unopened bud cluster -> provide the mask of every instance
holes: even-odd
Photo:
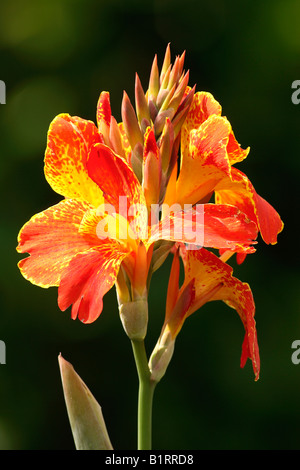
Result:
[[[148,208],[153,204],[163,202],[168,182],[177,160],[180,141],[180,131],[189,110],[194,94],[195,88],[191,89],[188,85],[189,73],[183,70],[185,53],[176,58],[174,65],[171,64],[170,49],[168,45],[161,70],[159,73],[156,55],[153,62],[150,75],[148,91],[144,92],[138,75],[136,75],[135,88],[135,110],[128,96],[125,91],[122,103],[122,118],[125,134],[131,148],[130,163],[143,187]]]
[[[122,121],[119,125],[113,117],[112,118],[108,92],[102,92],[98,104],[98,123],[100,133],[103,137],[103,142],[128,162],[141,184],[149,213],[154,205],[163,205],[168,183],[177,162],[180,143],[180,130],[185,120],[194,96],[195,88],[188,87],[189,73],[184,71],[184,65],[185,53],[177,57],[173,66],[171,62],[170,48],[168,45],[160,72],[156,55],[151,68],[148,89],[145,93],[137,73],[135,80],[135,107],[130,101],[128,94],[124,91],[121,109]],[[143,274],[147,261],[141,262],[143,257],[137,252],[137,265],[142,267],[134,277],[131,295],[126,286],[126,282],[121,282],[120,275],[117,284],[120,316],[127,335],[133,340],[139,340],[145,337],[148,319],[146,278]],[[154,375],[159,374],[158,370],[163,369],[162,363],[168,363],[168,358],[172,353],[172,347],[161,346],[153,357]],[[159,252],[156,257],[160,260],[163,256]],[[170,248],[169,243],[167,253]]]

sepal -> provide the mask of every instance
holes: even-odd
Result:
[[[175,343],[175,339],[173,339],[171,334],[169,330],[165,330],[159,339],[153,351],[149,360],[149,368],[151,375],[150,377],[153,382],[158,383],[165,374],[168,366],[172,358],[174,350]]]
[[[131,340],[138,341],[142,340],[146,337],[148,322],[148,303],[146,299],[141,298],[131,302],[129,302],[119,305],[119,309],[120,317],[123,327],[127,335]]]

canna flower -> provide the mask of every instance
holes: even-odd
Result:
[[[243,253],[253,252],[252,244],[257,235],[256,226],[242,212],[230,205],[215,205],[209,204],[170,214],[162,220],[156,220],[155,224],[149,226],[148,208],[146,198],[149,194],[140,182],[128,160],[132,148],[123,132],[123,124],[118,125],[111,116],[108,93],[104,92],[100,96],[97,109],[97,126],[90,121],[64,114],[57,116],[50,125],[45,156],[45,176],[52,189],[65,198],[59,203],[34,216],[24,225],[19,234],[17,251],[31,255],[20,261],[19,267],[23,276],[34,284],[45,288],[58,286],[58,304],[62,312],[72,305],[71,316],[89,324],[97,319],[103,309],[103,296],[116,284],[120,304],[136,301],[146,302],[148,277],[156,268],[152,255],[156,252],[156,263],[158,258],[154,245],[163,240],[172,242],[194,243],[193,234],[199,232],[203,234],[203,245],[220,249],[229,249]],[[157,159],[157,152],[153,129],[149,125],[145,132],[144,161]],[[145,306],[143,325],[136,334],[144,336],[147,322],[147,314]],[[177,229],[183,219],[189,221],[184,234]]]
[[[271,205],[257,194],[247,176],[233,166],[245,159],[249,151],[240,148],[229,122],[222,114],[221,105],[208,93],[195,93],[195,87],[188,86],[189,72],[184,70],[184,53],[171,64],[170,48],[168,44],[160,73],[155,56],[151,69],[148,88],[145,93],[137,73],[135,80],[135,108],[124,90],[121,108],[122,123],[112,116],[109,92],[100,93],[96,111],[96,123],[68,114],[60,114],[50,124],[44,161],[45,176],[52,189],[64,199],[34,216],[19,231],[17,252],[30,254],[17,264],[23,276],[32,283],[43,288],[58,287],[58,306],[63,312],[71,307],[71,318],[87,323],[93,323],[102,312],[104,295],[115,285],[121,322],[132,343],[140,385],[139,398],[139,449],[151,449],[151,416],[144,411],[151,411],[154,386],[164,375],[173,354],[176,339],[186,319],[207,302],[221,300],[238,312],[246,333],[242,345],[241,368],[251,359],[256,381],[259,377],[260,363],[255,322],[255,306],[250,286],[233,277],[233,270],[225,261],[236,252],[238,262],[242,262],[249,253],[256,252],[254,247],[259,232],[266,243],[275,243],[283,225],[279,215]],[[165,318],[160,336],[148,363],[143,341],[147,333],[148,317],[148,292],[152,275],[163,263],[171,252],[174,256],[168,287]],[[95,421],[87,408],[87,421],[76,417],[72,425],[82,447],[109,447],[110,442],[103,442],[103,420],[100,415],[100,439],[86,440],[86,435],[92,432]],[[180,287],[180,258],[184,267],[184,281]],[[78,398],[91,408],[81,389]],[[206,249],[219,249],[220,258]],[[215,203],[210,202],[214,193]]]
[[[187,318],[194,313],[206,303],[211,301],[222,300],[230,307],[236,310],[243,324],[245,331],[240,364],[243,368],[249,357],[252,362],[255,380],[259,379],[260,365],[259,350],[257,340],[256,326],[254,318],[255,312],[255,306],[252,293],[248,284],[242,282],[233,276],[231,267],[214,254],[203,248],[199,250],[189,251],[182,248],[175,250],[168,289],[165,319],[161,334],[149,362],[153,380],[158,382],[164,374],[173,354],[176,338]],[[179,289],[179,278],[180,266],[179,251],[183,260],[185,276],[183,284]]]
[[[222,116],[221,106],[210,93],[198,92],[194,95],[180,133],[180,157],[172,169],[172,173],[169,179],[164,201],[169,204],[176,204],[180,207],[187,203],[194,204],[209,202],[213,194],[217,205],[229,204],[241,210],[255,224],[263,239],[268,244],[276,244],[277,236],[283,229],[283,224],[277,211],[256,192],[253,185],[244,173],[233,166],[243,161],[249,153],[249,148],[244,151],[238,143],[228,120]],[[259,376],[259,355],[254,317],[255,307],[250,287],[232,276],[232,268],[225,263],[236,250],[220,250],[220,258],[204,249],[193,251],[184,251],[181,245],[181,252],[184,260],[185,282],[179,290],[179,255],[175,253],[170,277],[165,319],[159,339],[150,359],[149,364],[153,380],[158,381],[164,374],[173,353],[175,340],[186,319],[208,301],[221,300],[237,310],[245,329],[245,336],[242,349],[241,366],[245,364],[248,356],[252,361],[256,381]],[[237,253],[237,262],[241,263],[246,258],[246,253]]]
[[[177,179],[175,173],[169,184],[167,200],[171,204],[175,202],[179,204],[188,203],[207,202],[214,193],[216,204],[232,204],[246,214],[256,225],[264,241],[268,244],[276,244],[277,236],[283,229],[283,224],[278,214],[273,207],[256,192],[253,185],[244,173],[233,166],[243,161],[249,153],[249,149],[243,150],[238,143],[228,120],[222,116],[222,110],[220,105],[210,93],[198,92],[194,96],[185,121],[181,130],[181,148],[180,171]],[[238,260],[242,261],[245,256],[238,256]]]
[[[213,194],[215,204],[231,204],[246,214],[249,219],[254,222],[264,241],[268,244],[276,244],[277,236],[283,229],[283,224],[277,211],[256,192],[254,186],[245,174],[234,166],[244,160],[249,153],[249,148],[243,150],[237,141],[228,119],[222,116],[222,107],[209,92],[195,92],[195,88],[188,87],[189,72],[183,71],[185,54],[177,57],[172,67],[169,44],[168,45],[160,74],[158,69],[156,55],[152,65],[148,89],[145,94],[137,74],[135,90],[136,114],[126,93],[122,104],[124,127],[124,134],[131,142],[132,151],[127,154],[139,179],[150,193],[147,197],[149,205],[155,201],[180,208],[187,204],[193,205],[210,201]],[[153,125],[155,143],[149,158],[145,158],[145,146],[147,142],[146,130],[148,125]],[[227,250],[219,250],[226,260],[234,253]],[[238,264],[245,259],[246,254],[238,253],[237,258]],[[151,177],[151,186],[147,182]]]

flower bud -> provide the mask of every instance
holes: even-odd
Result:
[[[159,73],[157,63],[157,56],[155,55],[152,66],[150,74],[149,84],[148,95],[148,100],[149,100],[153,101],[156,105],[156,100],[159,90],[160,84],[159,77]]]
[[[184,54],[180,57],[176,57],[175,61],[170,74],[168,86],[168,89],[171,90],[175,84],[177,86],[178,84],[182,73],[184,61]]]
[[[159,111],[154,123],[155,135],[158,136],[160,135],[165,125],[166,121],[167,118],[172,119],[173,114],[174,116],[174,111],[172,108],[164,111]]]
[[[137,74],[136,73],[135,92],[135,98],[137,115],[138,119],[142,132],[145,132],[146,128],[150,125],[151,121],[149,109],[146,97],[139,78]]]
[[[119,305],[119,309],[120,317],[123,327],[128,337],[132,340],[142,340],[146,337],[148,322],[148,303],[146,298],[141,298],[134,301],[126,303]]]
[[[165,103],[168,98],[169,97],[170,97],[169,101],[173,95],[175,91],[175,86],[171,89],[173,90],[168,90],[167,88],[162,85],[160,88],[157,98],[156,103],[156,104],[159,110],[162,106],[164,102]],[[166,74],[166,78],[167,80],[167,76]]]
[[[169,107],[174,109],[177,110],[187,89],[189,78],[189,71],[188,71],[181,81],[176,90],[176,91],[171,99],[169,103]]]
[[[152,273],[159,269],[160,267],[164,262],[168,256],[174,244],[175,243],[171,241],[162,240],[155,242],[154,246],[153,253],[151,260],[151,266],[150,268]]]
[[[175,343],[175,339],[173,339],[171,334],[169,330],[165,329],[162,335],[158,341],[153,351],[149,360],[149,368],[151,375],[151,381],[158,383],[165,374],[165,373],[173,355]]]
[[[195,90],[195,85],[184,98],[179,106],[172,122],[174,129],[175,139],[179,134],[182,126],[185,120],[192,102]]]
[[[149,209],[152,204],[157,204],[159,201],[161,181],[161,162],[159,149],[156,143],[155,136],[152,128],[148,127],[145,134],[144,152],[143,163],[143,188],[146,200],[147,206]]]
[[[160,152],[162,164],[162,172],[166,174],[168,170],[170,159],[171,157],[174,140],[174,131],[173,126],[170,119],[168,118],[167,118],[163,129],[159,144],[160,146]]]
[[[162,67],[160,77],[160,83],[162,84],[163,81],[166,73],[170,67],[171,63],[171,57],[170,46],[170,42],[167,46],[166,50]]]
[[[104,91],[100,95],[97,106],[97,110],[96,115],[99,133],[103,135],[104,142],[107,146],[110,143],[109,138],[111,115],[110,97],[109,92]]]
[[[115,153],[124,158],[126,158],[124,149],[122,143],[122,139],[119,126],[118,125],[116,120],[112,115],[110,122],[109,136],[110,144],[111,147]]]
[[[129,141],[131,147],[133,151],[138,144],[143,145],[143,138],[134,109],[126,92],[124,91],[122,103],[122,110],[121,108],[122,118],[123,122],[125,131]]]
[[[75,371],[72,365],[60,355],[58,359],[59,363],[64,395],[70,424],[75,444],[77,450],[113,450],[108,434],[100,405],[96,400],[86,385]]]

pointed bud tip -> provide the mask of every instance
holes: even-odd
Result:
[[[61,353],[61,351],[58,356],[58,360],[60,367],[61,368],[65,366],[69,366],[73,367],[69,362],[64,359]]]
[[[112,450],[112,446],[108,435],[101,408],[99,404],[94,397],[86,385],[74,369],[71,363],[65,360],[60,353],[58,358],[63,387],[63,391],[68,415],[71,428],[75,444],[77,450]]]
[[[136,71],[135,78],[135,86],[138,86],[136,85],[140,86],[141,84],[141,82],[138,74]]]

